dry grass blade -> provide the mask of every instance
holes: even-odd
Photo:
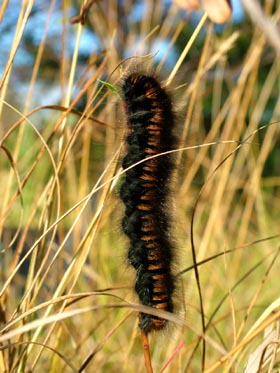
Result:
[[[279,225],[280,177],[279,171],[280,95],[278,50],[280,1],[265,0],[260,4],[252,0],[242,1],[251,19],[225,25],[223,30],[213,25],[206,14],[197,17],[163,1],[126,2],[84,1],[79,6],[71,0],[58,6],[55,1],[46,2],[22,1],[17,8],[5,0],[0,5],[1,76],[0,81],[0,304],[0,371],[9,373],[31,371],[65,372],[100,371],[143,371],[167,372],[237,370],[274,371],[279,361],[279,290],[275,283],[279,270]],[[178,122],[176,131],[180,144],[172,152],[176,160],[175,179],[171,189],[172,232],[176,247],[176,313],[161,312],[135,303],[134,275],[127,262],[127,240],[121,234],[122,205],[118,196],[124,173],[119,160],[124,154],[124,111],[119,84],[124,72],[134,70],[140,69],[159,72],[163,82],[174,95],[174,108]],[[139,311],[169,320],[170,328],[161,335],[156,333],[149,335],[149,354],[144,355],[141,334],[136,325]]]
[[[264,12],[259,2],[255,0],[243,0],[244,7],[252,19],[261,29],[267,39],[275,49],[279,55],[280,51],[280,36],[279,29],[276,24],[274,20],[270,19]],[[278,22],[279,20],[279,13],[278,15]]]

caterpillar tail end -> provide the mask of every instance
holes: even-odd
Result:
[[[142,332],[148,334],[153,331],[159,331],[165,328],[167,324],[167,320],[154,316],[153,316],[149,314],[141,313],[139,315],[139,327]]]

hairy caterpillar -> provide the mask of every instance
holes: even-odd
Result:
[[[128,253],[128,260],[136,271],[136,279],[135,290],[142,304],[157,309],[172,312],[173,308],[172,296],[174,291],[174,279],[171,268],[173,256],[173,246],[170,236],[169,208],[168,203],[169,182],[174,165],[172,155],[168,154],[149,159],[127,170],[125,174],[125,179],[120,189],[120,196],[125,205],[125,212],[122,222],[122,228],[124,232],[130,239],[130,245]],[[127,146],[127,152],[122,163],[124,170],[146,158],[174,149],[175,143],[175,138],[172,133],[175,125],[175,116],[172,109],[172,103],[170,97],[153,76],[137,73],[132,73],[124,78],[122,85],[122,89],[127,117],[128,133],[126,140]],[[148,333],[153,330],[159,330],[164,328],[167,321],[156,316],[140,313],[139,327],[143,332]]]

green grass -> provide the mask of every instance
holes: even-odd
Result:
[[[122,205],[117,193],[121,178],[120,158],[124,153],[125,120],[121,102],[114,92],[118,87],[121,70],[132,64],[151,65],[151,57],[146,54],[154,54],[153,41],[159,37],[172,39],[171,46],[189,42],[191,36],[182,32],[185,20],[178,22],[176,8],[171,7],[162,21],[162,2],[154,1],[154,12],[137,23],[129,23],[129,33],[121,34],[131,6],[129,1],[121,17],[112,1],[107,11],[102,1],[92,5],[88,20],[100,39],[103,50],[101,55],[93,54],[84,67],[77,55],[82,25],[74,25],[77,35],[75,51],[71,56],[66,42],[56,66],[53,83],[63,88],[61,102],[48,102],[52,107],[46,109],[35,103],[38,94],[36,83],[44,80],[45,49],[53,43],[47,35],[36,52],[36,63],[26,68],[26,76],[32,77],[29,84],[30,95],[12,98],[17,86],[13,78],[13,62],[1,79],[0,100],[1,153],[0,162],[0,230],[1,234],[0,273],[0,372],[78,372],[88,358],[84,372],[144,372],[145,366],[137,315],[141,307],[133,290],[135,273],[126,262],[127,239],[121,232]],[[257,362],[248,371],[272,372],[279,362],[279,257],[280,181],[279,164],[279,60],[261,32],[253,25],[241,27],[239,32],[229,28],[221,35],[215,35],[211,24],[206,24],[206,37],[194,40],[183,63],[176,70],[169,89],[173,92],[178,113],[178,137],[180,141],[174,185],[174,238],[176,242],[178,283],[176,295],[177,314],[169,315],[170,327],[165,333],[151,335],[150,342],[152,364],[155,372],[160,372],[167,360],[172,358],[164,372],[202,371],[204,338],[205,372],[242,371],[254,352]],[[204,312],[202,316],[192,256],[191,237],[196,252]],[[17,42],[24,37],[14,23],[15,39],[11,42],[10,53],[14,53]],[[166,65],[160,72],[163,79],[170,77]],[[124,62],[123,51],[131,49],[131,58]],[[81,98],[85,98],[85,109],[76,111]],[[25,27],[26,19],[18,15],[18,26]],[[207,327],[202,339],[202,317]],[[264,356],[267,340],[273,343]],[[274,16],[279,21],[279,1]],[[65,30],[60,37],[67,38]],[[22,14],[27,11],[22,4]],[[69,22],[68,15],[62,22]]]

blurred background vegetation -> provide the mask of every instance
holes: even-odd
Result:
[[[203,11],[186,12],[170,1],[95,1],[85,14],[84,24],[70,22],[79,14],[82,5],[80,1],[3,1],[0,8],[0,145],[0,223],[0,331],[0,372],[27,372],[32,371],[143,372],[145,365],[137,323],[138,301],[133,292],[134,274],[126,262],[127,242],[121,231],[122,206],[117,193],[121,178],[120,159],[124,153],[125,120],[121,100],[116,94],[123,71],[136,65],[151,68],[165,81],[176,73],[169,87],[178,117],[178,145],[176,175],[173,187],[174,205],[173,214],[177,261],[174,267],[178,285],[176,296],[177,311],[169,331],[162,335],[152,335],[150,342],[154,372],[223,371],[272,371],[278,367],[279,315],[279,291],[277,281],[279,272],[280,166],[280,138],[279,134],[280,104],[279,56],[258,23],[250,20],[238,1],[233,1],[233,18],[224,25],[214,25],[207,19],[178,68],[174,69],[203,16]],[[263,17],[277,25],[280,17],[280,1],[261,0]],[[201,308],[193,266],[191,238],[192,234],[200,278],[203,304]],[[204,346],[201,337],[203,319],[206,337]]]

